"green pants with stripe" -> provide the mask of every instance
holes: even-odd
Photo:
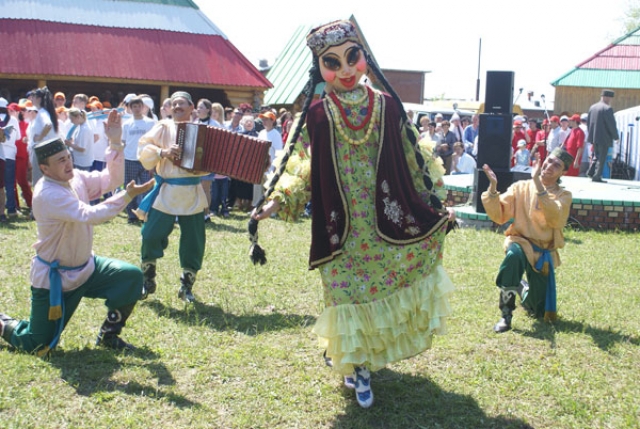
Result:
[[[203,211],[193,215],[170,215],[157,210],[151,209],[141,231],[142,236],[141,257],[142,262],[150,262],[162,258],[169,242],[168,238],[174,228],[176,217],[180,228],[179,255],[181,268],[196,273],[201,269],[203,260],[206,240],[204,217]]]
[[[86,282],[74,290],[63,293],[64,311],[63,330],[73,315],[83,297],[104,299],[108,311],[129,307],[137,302],[141,296],[143,275],[140,268],[122,261],[95,256],[95,270]],[[31,287],[32,299],[30,320],[20,320],[13,331],[9,342],[16,348],[30,353],[48,346],[55,336],[56,330],[56,321],[49,320],[48,316],[50,303],[49,290]]]
[[[503,261],[500,266],[496,280],[496,284],[500,289],[507,290],[517,290],[524,273],[526,273],[529,288],[522,293],[521,297],[523,307],[537,317],[543,317],[545,312],[545,304],[548,276],[534,270],[534,269],[528,261],[525,253],[520,245],[516,243],[511,243],[508,247]]]

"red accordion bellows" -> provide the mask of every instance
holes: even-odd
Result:
[[[269,151],[271,142],[232,132],[225,129],[192,123],[178,123],[177,128],[176,142],[182,149],[182,156],[173,163],[188,170],[212,172],[243,181],[256,184],[262,183],[264,174],[269,164]]]

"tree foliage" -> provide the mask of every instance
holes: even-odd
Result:
[[[632,32],[640,27],[640,0],[628,0],[627,7],[626,11],[624,13],[623,22],[624,34]]]

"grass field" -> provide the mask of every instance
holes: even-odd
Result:
[[[173,233],[167,255],[158,264],[158,293],[138,306],[122,336],[140,348],[134,354],[120,354],[94,346],[96,333],[106,313],[102,301],[83,301],[48,362],[0,345],[0,428],[538,428],[638,428],[640,416],[640,312],[638,236],[632,234],[567,231],[567,247],[560,252],[564,264],[557,271],[559,321],[552,325],[528,318],[519,308],[514,315],[514,330],[498,336],[490,330],[499,316],[494,278],[502,256],[502,234],[486,230],[459,229],[449,234],[443,262],[456,287],[448,335],[435,338],[433,349],[374,374],[372,383],[377,402],[368,411],[358,407],[352,392],[343,389],[340,377],[325,366],[311,328],[324,306],[318,273],[307,269],[310,221],[288,224],[278,221],[262,222],[260,234],[269,262],[264,266],[252,267],[247,256],[246,216],[233,212],[229,219],[217,219],[207,227],[207,253],[194,290],[199,302],[188,307],[177,298],[179,267],[177,256],[178,230]],[[28,317],[30,305],[28,275],[36,226],[26,220],[0,226],[0,310],[18,318]],[[137,263],[139,256],[139,227],[128,225],[121,215],[110,223],[96,227],[95,253]]]

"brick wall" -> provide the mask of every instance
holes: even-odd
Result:
[[[574,200],[571,210],[570,216],[581,224],[584,229],[595,230],[618,230],[635,232],[640,230],[640,203],[635,202],[605,201]],[[447,206],[465,205],[468,201],[470,193],[463,191],[451,189],[447,191],[447,197],[446,202]]]

